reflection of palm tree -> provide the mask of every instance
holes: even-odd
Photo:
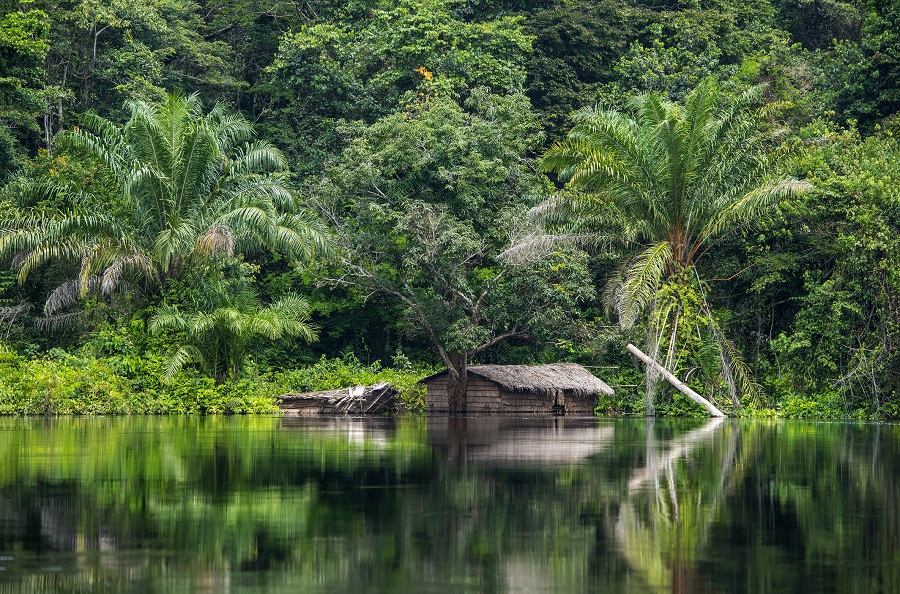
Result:
[[[719,506],[731,483],[740,434],[738,425],[728,424],[719,419],[713,419],[703,426],[674,439],[666,451],[658,456],[652,422],[648,427],[647,450],[647,466],[633,472],[628,484],[629,493],[621,507],[614,528],[622,552],[632,567],[639,571],[651,586],[676,592],[690,591],[695,557],[706,541],[709,529],[719,510]],[[715,443],[716,437],[722,434],[726,427],[729,431],[728,448],[722,457],[718,481],[712,493],[704,492],[706,481],[694,483],[688,473],[680,472],[679,461],[690,458],[702,444]],[[638,496],[645,488],[649,498],[642,501]],[[744,448],[743,453],[749,452],[749,448]]]

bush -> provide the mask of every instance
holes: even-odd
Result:
[[[156,414],[278,414],[275,396],[285,393],[324,390],[386,382],[394,384],[398,389],[401,410],[417,412],[425,409],[425,388],[417,381],[434,371],[430,368],[408,365],[405,369],[382,368],[380,364],[362,365],[353,356],[342,359],[322,359],[313,366],[277,373],[274,380],[263,377],[251,377],[219,384],[195,371],[184,369],[169,382],[163,381],[164,357],[160,354],[142,354],[119,332],[100,333],[77,354],[54,348],[39,358],[31,359],[9,351],[0,351],[0,415],[47,415],[62,414],[85,415]]]
[[[793,394],[785,398],[777,407],[780,418],[801,419],[834,419],[847,418],[848,416],[843,409],[843,405],[840,395],[835,393],[829,393],[813,396],[804,396]]]
[[[170,383],[162,382],[162,360],[158,357],[129,357],[128,372],[123,371],[120,358],[114,357],[101,359],[82,355],[74,355],[55,348],[44,357],[32,360],[8,352],[0,353],[0,414],[37,415],[70,414],[78,415],[161,414],[215,414],[278,413],[275,403],[276,388],[271,382],[244,380],[216,385],[214,381],[194,373],[181,373]]]

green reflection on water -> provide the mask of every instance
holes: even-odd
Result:
[[[652,421],[628,419],[403,418],[399,419],[181,418],[120,418],[0,419],[0,592],[510,592],[525,591],[714,592],[900,592],[900,425]]]

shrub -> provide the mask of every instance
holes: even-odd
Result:
[[[195,373],[182,372],[167,384],[162,381],[163,361],[158,357],[129,357],[129,372],[123,372],[118,357],[104,359],[75,355],[54,348],[46,357],[32,360],[7,352],[0,354],[0,414],[36,415],[41,414],[109,415],[128,414],[213,414],[278,413],[275,403],[276,385],[262,380],[244,380],[216,385],[214,381]]]

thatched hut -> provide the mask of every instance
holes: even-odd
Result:
[[[513,365],[473,365],[468,367],[466,412],[541,413],[566,414],[592,414],[599,394],[613,395],[613,389],[582,366],[572,363],[559,363],[539,366]],[[430,412],[444,412],[449,410],[447,382],[447,370],[420,380],[427,387],[426,410]]]

